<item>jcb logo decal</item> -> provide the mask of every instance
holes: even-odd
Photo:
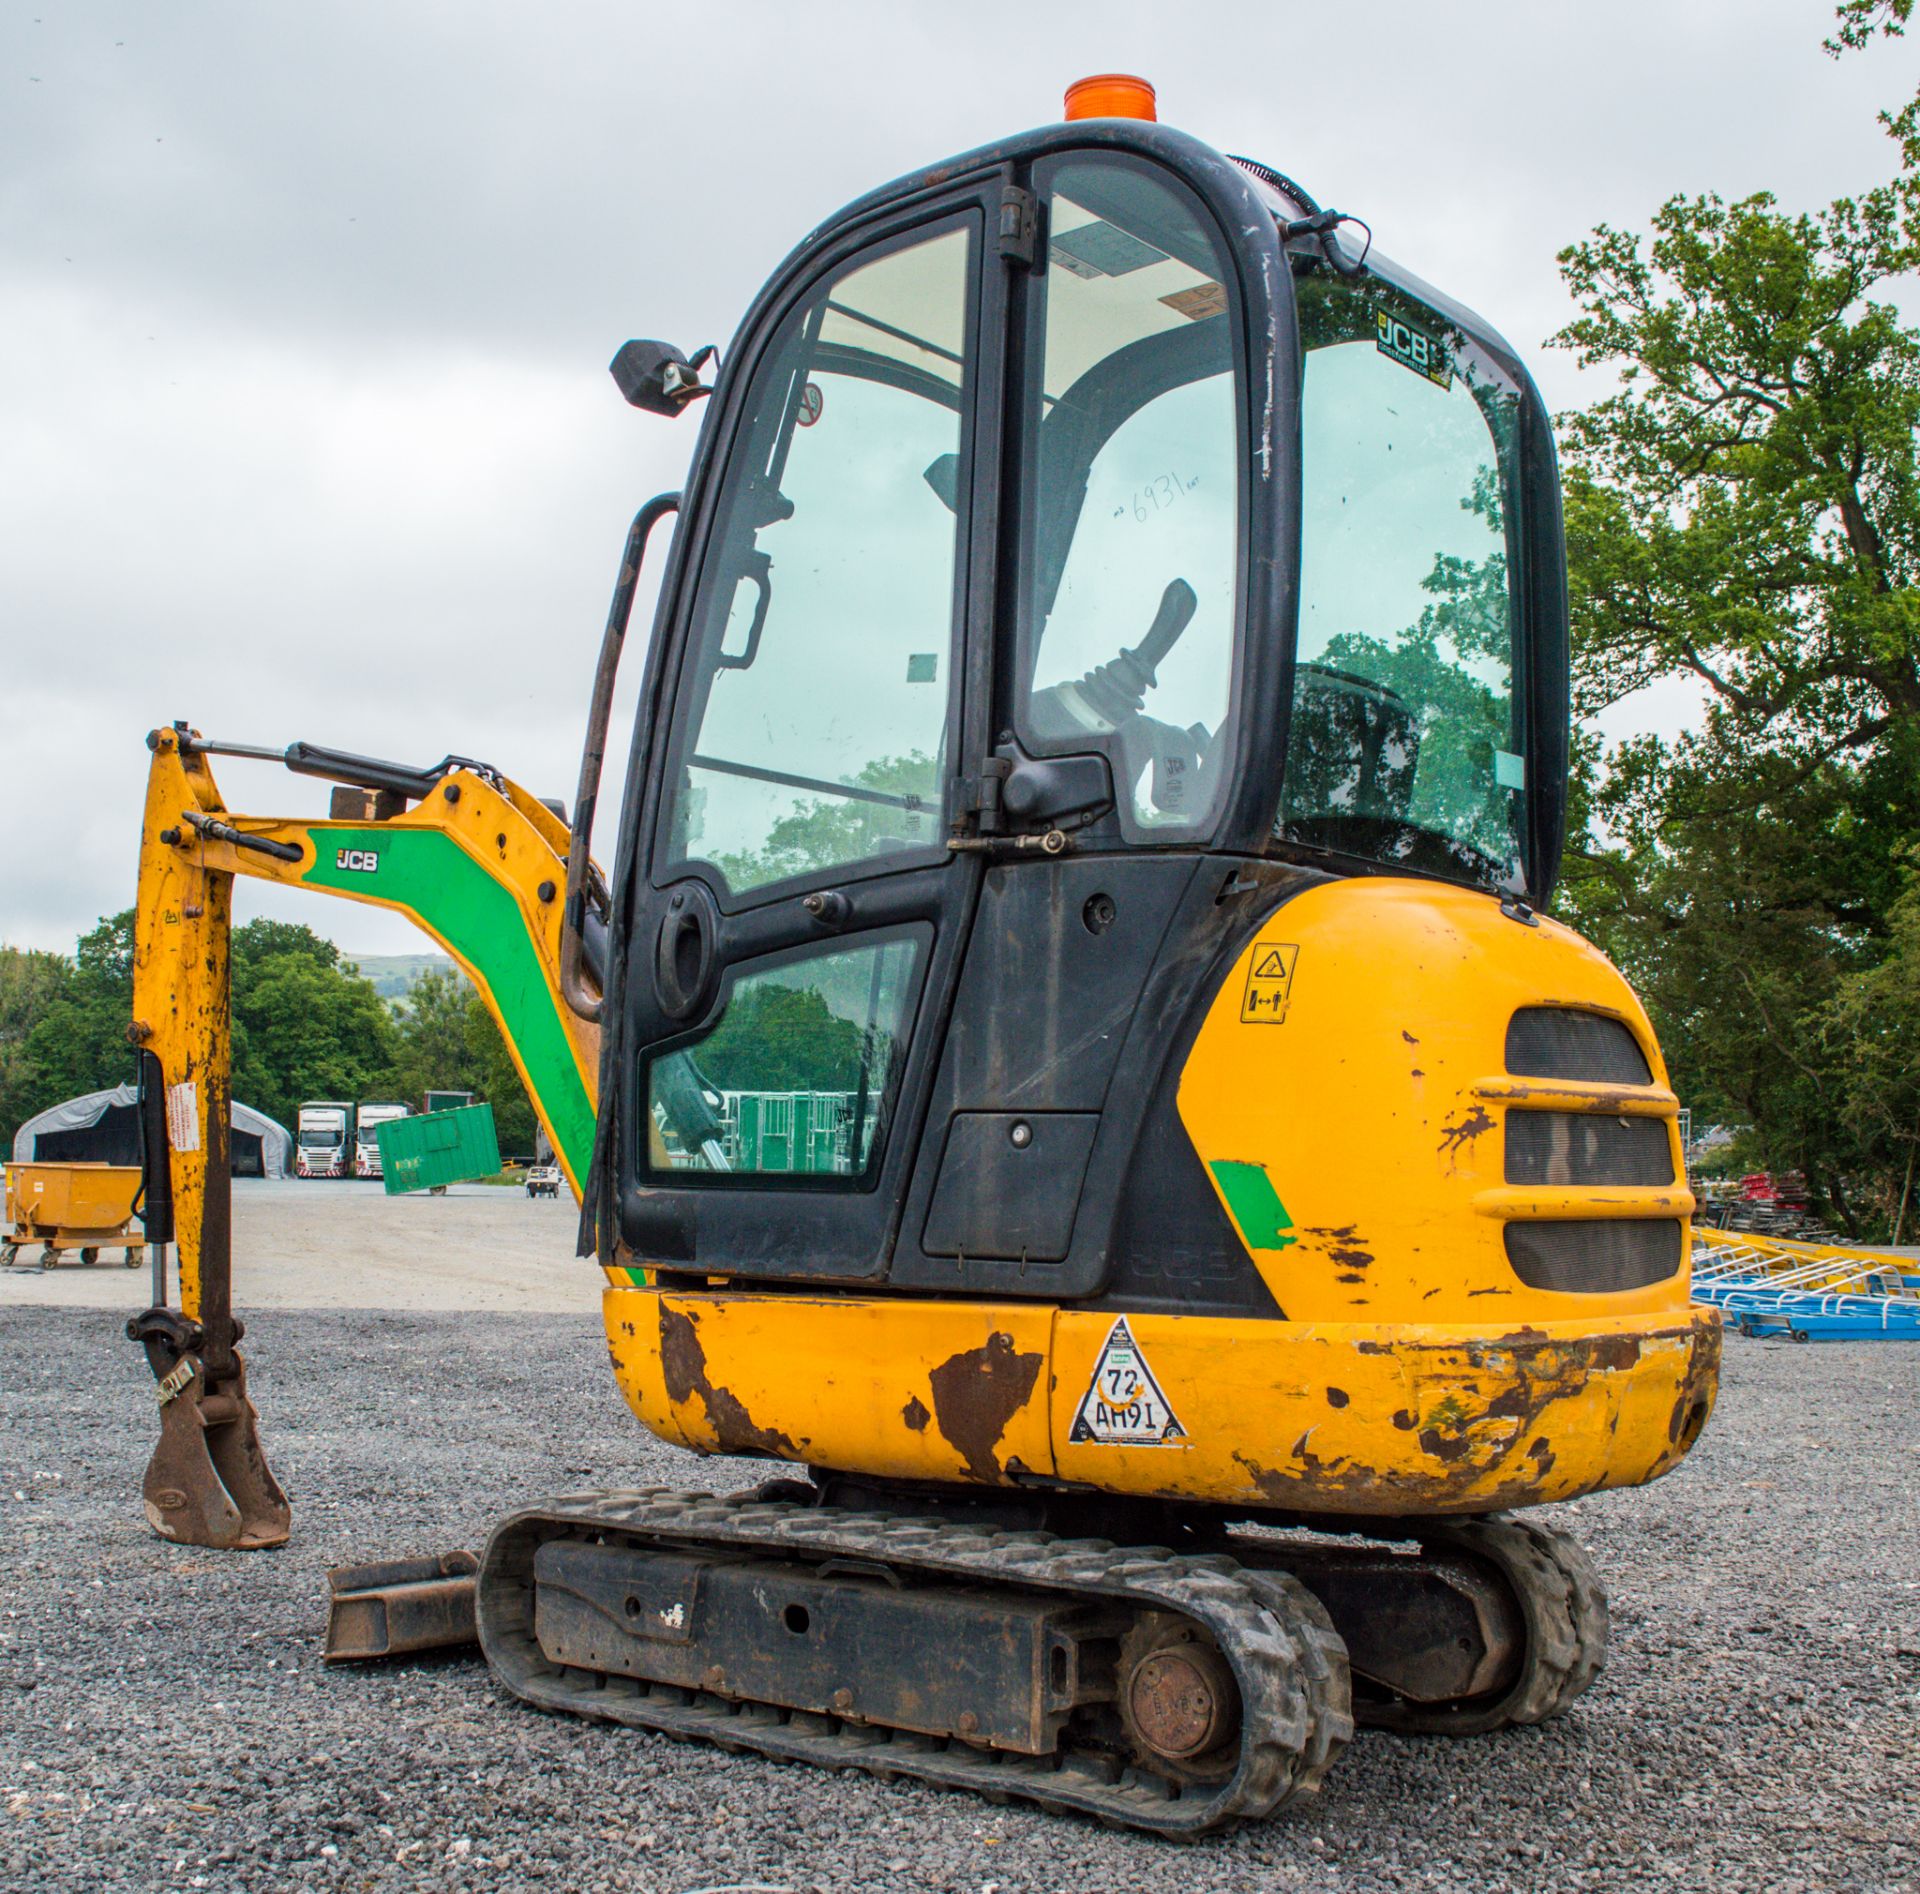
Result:
[[[1387,354],[1444,389],[1451,388],[1452,371],[1445,347],[1440,340],[1383,310],[1376,317],[1378,351]]]
[[[342,848],[336,852],[336,868],[340,870],[368,873],[378,872],[379,856],[378,851]]]

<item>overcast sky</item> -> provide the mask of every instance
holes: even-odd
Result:
[[[1914,91],[1920,39],[1833,62],[1818,49],[1832,10],[1820,0],[1371,0],[1366,6],[976,0],[966,8],[814,1],[679,8],[573,0],[560,4],[4,0],[0,7],[0,768],[0,941],[56,948],[132,898],[148,728],[179,716],[220,737],[282,745],[295,738],[426,763],[449,751],[486,757],[539,793],[571,797],[590,671],[625,523],[641,498],[681,482],[694,431],[625,408],[604,365],[629,334],[725,343],[759,282],[816,220],[887,177],[1057,116],[1063,85],[1086,72],[1132,69],[1156,81],[1162,118],[1223,148],[1259,157],[1372,223],[1383,248],[1484,313],[1523,350],[1556,408],[1591,398],[1569,360],[1540,346],[1569,315],[1553,254],[1600,219],[1637,226],[1673,190],[1773,191],[1795,208],[1880,180],[1891,158],[1874,113]],[[424,943],[397,917],[242,882],[237,909],[301,919],[353,950],[402,953]],[[228,803],[252,813],[318,814],[326,790],[260,765],[221,768]]]

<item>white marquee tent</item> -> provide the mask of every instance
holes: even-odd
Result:
[[[135,1166],[141,1161],[136,1089],[130,1084],[66,1100],[24,1122],[14,1135],[13,1161],[96,1161]],[[237,1101],[230,1112],[232,1172],[238,1176],[287,1177],[292,1141],[283,1126]]]

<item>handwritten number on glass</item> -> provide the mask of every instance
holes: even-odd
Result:
[[[1135,522],[1145,522],[1170,508],[1180,499],[1199,485],[1199,476],[1184,480],[1177,473],[1165,472],[1153,477],[1131,495],[1130,509]],[[1123,518],[1129,509],[1127,503],[1115,508],[1113,518]]]

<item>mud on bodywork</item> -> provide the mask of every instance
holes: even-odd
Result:
[[[1659,1467],[1660,1473],[1669,1470],[1693,1447],[1710,1416],[1716,1401],[1724,1333],[1717,1313],[1704,1313],[1695,1320],[1695,1342],[1688,1371],[1678,1391],[1667,1430],[1671,1451]]]
[[[1712,1408],[1720,1355],[1719,1324],[1704,1312],[1686,1331],[1567,1338],[1527,1329],[1463,1343],[1412,1370],[1415,1407],[1394,1412],[1391,1425],[1402,1438],[1412,1433],[1419,1454],[1394,1465],[1377,1465],[1315,1442],[1318,1425],[1301,1433],[1279,1465],[1237,1449],[1232,1456],[1266,1501],[1315,1511],[1335,1506],[1366,1514],[1503,1509],[1570,1497],[1614,1483],[1606,1476],[1553,1479],[1564,1456],[1574,1468],[1608,1464],[1593,1448],[1620,1430],[1620,1404],[1638,1384],[1641,1367],[1665,1354],[1683,1356],[1663,1446],[1654,1443],[1650,1465],[1632,1468],[1629,1477],[1648,1480],[1672,1469],[1695,1442]]]
[[[983,1346],[954,1355],[932,1370],[930,1379],[938,1431],[959,1452],[974,1480],[1004,1484],[1007,1476],[994,1452],[1011,1419],[1031,1397],[1044,1358],[1039,1352],[1017,1353],[1011,1335],[995,1331]]]
[[[826,1296],[767,1295],[750,1288],[663,1289],[610,1284],[603,1299],[604,1325],[622,1395],[655,1435],[695,1452],[758,1456],[901,1479],[1005,1485],[1026,1474],[1054,1471],[1045,1375],[1052,1314],[1028,1307]]]
[[[698,1315],[669,1307],[663,1300],[659,1310],[661,1367],[668,1397],[677,1407],[699,1398],[720,1452],[796,1460],[802,1458],[802,1448],[781,1430],[759,1426],[741,1401],[727,1387],[715,1387],[708,1376],[706,1354],[697,1334]]]

